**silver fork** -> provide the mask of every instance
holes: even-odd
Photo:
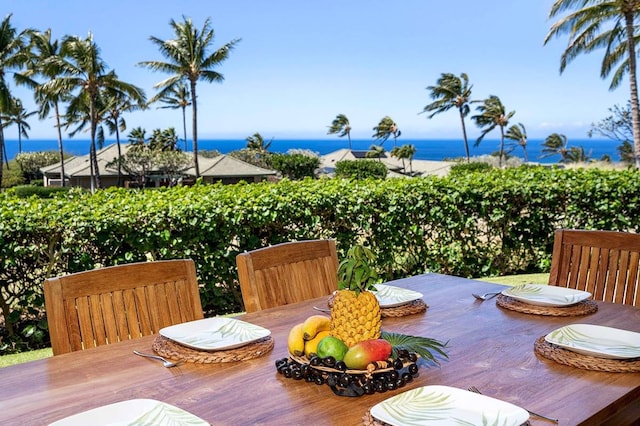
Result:
[[[523,407],[521,407],[531,415],[550,421],[557,424],[559,423],[559,420],[544,416],[537,413],[531,411]],[[474,386],[472,386],[467,389],[471,392],[473,392],[478,394],[482,394],[483,393],[479,391],[479,389]]]
[[[477,299],[483,301],[488,300],[502,293],[500,292],[487,292],[489,293],[482,294],[482,295],[474,293],[471,294]]]
[[[182,361],[177,362],[173,362],[166,359],[160,356],[156,355],[148,354],[133,350],[133,353],[139,356],[159,360],[163,362],[163,366],[167,368],[175,367],[176,366],[182,363]]]

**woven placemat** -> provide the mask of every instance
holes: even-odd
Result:
[[[577,316],[591,314],[597,311],[598,309],[597,303],[592,300],[584,300],[573,305],[562,307],[539,306],[527,304],[505,295],[501,294],[497,296],[496,303],[499,306],[511,310],[523,313],[550,316]]]
[[[640,372],[640,359],[636,358],[628,360],[624,360],[606,359],[585,355],[567,350],[545,340],[545,335],[535,340],[534,347],[534,352],[546,358],[562,364],[582,369],[596,371],[630,373]]]
[[[418,299],[399,306],[391,307],[381,308],[381,317],[400,317],[420,313],[425,311],[429,307],[422,299]],[[333,304],[333,295],[328,300],[328,306],[331,308]]]
[[[201,363],[221,363],[247,360],[260,357],[273,349],[274,345],[274,341],[272,337],[268,336],[261,339],[238,348],[216,351],[201,351],[184,346],[163,336],[158,336],[153,341],[152,348],[158,355],[176,360],[181,360],[186,362]]]

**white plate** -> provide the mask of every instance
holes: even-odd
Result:
[[[375,286],[377,290],[374,293],[381,307],[384,308],[393,307],[403,305],[423,297],[423,294],[415,291],[398,287],[381,284],[376,284]]]
[[[527,411],[515,405],[483,395],[452,387],[436,385],[431,385],[418,388],[399,394],[373,406],[370,411],[372,416],[376,419],[395,426],[451,425],[456,424],[463,425],[486,425],[519,426],[526,422],[529,417]]]
[[[213,317],[200,320],[192,321],[171,326],[162,329],[158,332],[165,337],[186,346],[196,349],[210,351],[236,348],[247,344],[268,336],[272,333],[269,330],[259,326],[231,318],[221,317]]]
[[[590,297],[591,293],[584,291],[556,286],[539,284],[525,284],[512,287],[501,292],[502,294],[513,298],[517,300],[531,305],[557,307],[568,306],[578,303]]]
[[[209,423],[184,410],[162,402],[150,399],[133,399],[100,407],[67,417],[50,424],[50,426],[85,426],[90,424],[94,426],[139,425],[171,426],[184,425],[202,426],[209,425]]]
[[[640,357],[640,333],[602,326],[585,324],[572,324],[555,330],[544,337],[546,341],[572,351],[583,354],[601,358],[614,359],[627,359]]]

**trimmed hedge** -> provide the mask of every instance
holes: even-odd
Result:
[[[353,243],[366,241],[377,256],[379,273],[386,280],[432,271],[468,277],[548,271],[555,229],[560,227],[638,231],[640,227],[640,176],[635,169],[620,171],[547,169],[539,166],[454,175],[450,177],[372,180],[323,179],[269,183],[161,188],[151,191],[108,189],[92,194],[77,190],[56,194],[52,199],[20,198],[8,193],[0,194],[0,285],[2,309],[9,326],[27,316],[37,316],[43,305],[41,286],[45,277],[117,264],[157,259],[194,258],[199,276],[203,306],[209,316],[242,310],[235,260],[237,253],[289,240],[337,238],[340,258]]]

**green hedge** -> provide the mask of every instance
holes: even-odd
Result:
[[[351,244],[365,240],[375,251],[384,280],[432,271],[468,277],[548,271],[555,228],[563,227],[638,231],[640,227],[640,176],[636,170],[617,171],[548,169],[536,166],[457,175],[452,177],[372,180],[327,179],[232,185],[201,185],[142,191],[108,189],[93,194],[77,190],[58,194],[52,199],[22,198],[6,193],[0,195],[0,286],[3,308],[9,326],[28,316],[37,317],[43,306],[41,286],[45,277],[103,266],[156,259],[194,258],[202,287],[200,296],[208,316],[241,310],[241,296],[237,282],[235,258],[238,253],[284,241],[315,238],[336,238],[341,258]]]

